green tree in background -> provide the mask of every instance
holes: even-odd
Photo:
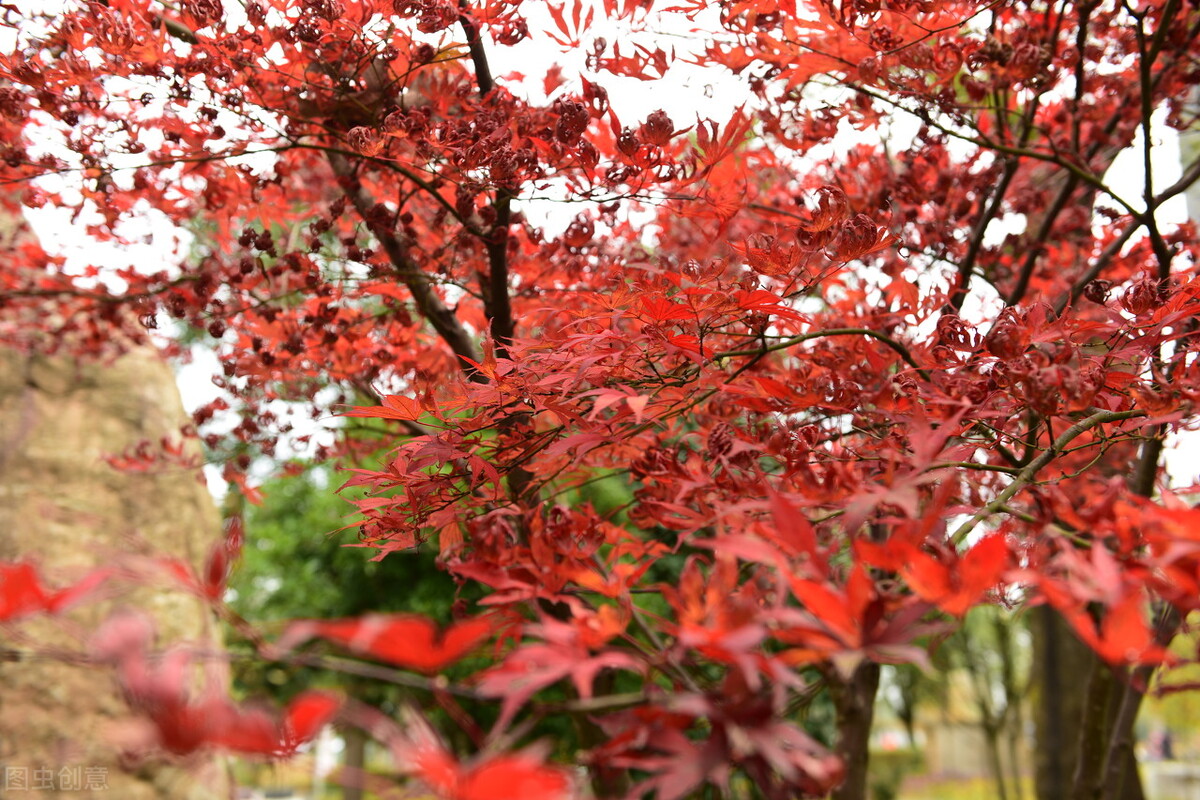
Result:
[[[367,560],[350,532],[342,530],[347,524],[347,504],[331,490],[339,484],[338,474],[329,467],[306,467],[302,474],[280,476],[264,484],[264,503],[244,509],[247,538],[241,566],[230,582],[237,595],[235,609],[258,620],[282,619],[301,615],[324,616],[354,615],[371,611],[413,612],[449,619],[444,599],[455,591],[454,581],[434,568],[435,553],[424,548],[379,561]]]
[[[418,549],[373,562],[355,544],[354,534],[344,529],[347,504],[333,491],[339,483],[339,474],[328,466],[307,466],[302,471],[288,470],[264,485],[264,499],[261,505],[246,505],[243,511],[246,537],[242,560],[230,580],[232,608],[243,618],[268,621],[305,617],[332,618],[378,612],[417,612],[447,623],[451,606],[445,600],[455,595],[456,587],[450,576],[436,568],[434,551]],[[393,707],[403,700],[404,688],[329,670],[247,661],[239,661],[234,676],[237,686],[249,695],[269,695],[285,702],[310,685],[322,685],[338,689],[378,707]],[[356,776],[366,767],[365,738],[356,728],[342,731],[345,739],[343,797],[352,800],[363,797],[361,783]],[[234,641],[232,647],[250,647],[249,643]]]

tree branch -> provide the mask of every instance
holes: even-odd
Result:
[[[988,504],[968,520],[960,525],[949,538],[954,545],[960,545],[979,523],[1006,505],[1009,500],[1034,480],[1038,472],[1060,455],[1075,438],[1100,425],[1133,418],[1145,416],[1147,412],[1137,409],[1124,411],[1100,411],[1076,423],[1061,434],[1048,448],[1032,461]]]
[[[496,218],[491,230],[484,239],[489,268],[487,277],[480,275],[481,290],[484,298],[485,314],[490,321],[490,330],[498,356],[504,356],[516,330],[512,314],[509,282],[508,247],[512,194],[507,188],[501,187],[496,189],[492,205]],[[479,95],[483,99],[496,87],[478,24],[468,11],[469,0],[459,0],[460,15],[458,21],[466,36],[475,71]]]
[[[460,12],[458,21],[466,36],[476,75],[476,79],[480,96],[485,97],[495,86],[486,52],[483,47],[480,28],[475,20],[468,12],[470,4],[467,0],[460,0],[459,6]]]
[[[486,312],[491,322],[491,333],[497,349],[497,355],[505,355],[515,332],[515,324],[512,313],[508,274],[508,232],[511,221],[511,196],[506,190],[500,189],[493,206],[496,212],[496,221],[491,235],[485,240],[489,266],[488,291],[484,297],[491,297]]]
[[[1171,252],[1158,228],[1155,214],[1152,159],[1153,143],[1151,128],[1153,109],[1153,89],[1155,82],[1152,70],[1154,57],[1148,50],[1144,26],[1144,15],[1135,15],[1137,24],[1134,28],[1139,57],[1139,72],[1142,143],[1144,182],[1143,198],[1146,208],[1144,222],[1158,263],[1158,278],[1165,281],[1169,276],[1172,257]],[[1179,0],[1168,0],[1155,38],[1156,42],[1169,26]]]
[[[958,282],[951,295],[950,304],[956,312],[961,311],[968,293],[969,284],[973,275],[977,258],[982,249],[985,233],[991,221],[996,217],[1008,188],[1021,162],[1016,158],[1005,159],[1004,170],[987,207],[983,210],[972,231],[967,252],[959,266]]]
[[[1067,176],[1056,197],[1042,219],[1033,241],[1028,247],[1016,284],[1005,301],[1006,306],[1014,306],[1023,299],[1037,261],[1041,253],[1043,244],[1046,240],[1057,218],[1065,206],[1067,201],[1078,185],[1078,178],[1073,174]]]
[[[929,372],[919,366],[905,346],[884,334],[866,328],[844,328],[810,332],[793,337],[777,344],[750,350],[729,351],[715,354],[712,359],[715,361],[727,358],[750,356],[760,356],[772,352],[788,349],[803,342],[824,337],[836,336],[861,335],[876,339],[894,351],[926,380],[930,378]]]
[[[380,243],[396,270],[398,276],[411,293],[418,310],[460,359],[460,366],[470,379],[478,381],[485,380],[469,361],[480,361],[473,338],[433,289],[432,283],[413,260],[407,246],[395,233],[372,218],[376,204],[358,180],[349,161],[339,153],[328,152],[328,158],[335,174],[343,186],[344,191],[361,217]]]
[[[1055,315],[1061,315],[1067,306],[1079,298],[1088,284],[1098,276],[1120,252],[1126,243],[1141,226],[1141,220],[1135,220],[1115,239],[1104,250],[1089,269],[1077,280],[1068,293],[1059,299],[1054,306]]]

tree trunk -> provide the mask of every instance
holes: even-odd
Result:
[[[364,791],[366,759],[365,760],[367,738],[364,732],[354,726],[348,726],[343,732],[343,739],[345,743],[344,765],[343,800],[364,800]]]
[[[843,680],[836,676],[831,678],[830,687],[837,712],[838,726],[837,754],[842,758],[846,768],[846,776],[842,784],[835,789],[832,795],[833,800],[867,800],[869,755],[869,740],[873,721],[874,705],[880,677],[880,665],[870,661],[863,661],[854,670],[848,679]]]
[[[1072,800],[1099,800],[1102,796],[1121,800],[1145,800],[1133,747],[1122,748],[1116,755],[1124,762],[1117,772],[1120,785],[1116,786],[1111,773],[1106,774],[1105,762],[1114,732],[1114,722],[1125,688],[1124,683],[1115,676],[1111,668],[1094,656],[1086,692],[1079,742],[1077,748],[1081,762],[1076,764]]]
[[[1034,749],[1035,789],[1037,800],[1059,800],[1070,797],[1094,797],[1103,780],[1099,774],[1108,742],[1112,718],[1124,684],[1112,679],[1110,671],[1074,634],[1068,623],[1049,606],[1040,606],[1032,610],[1031,621],[1033,667],[1031,677],[1033,685],[1031,694],[1036,745]],[[1145,800],[1133,751],[1126,751],[1120,800]],[[1088,761],[1080,771],[1077,758],[1081,751],[1089,753]],[[1084,729],[1099,724],[1084,739]],[[1099,683],[1093,684],[1089,677],[1094,675]],[[1077,772],[1082,785],[1076,785]]]
[[[1031,613],[1032,650],[1031,695],[1036,745],[1034,749],[1035,789],[1037,800],[1060,800],[1070,796],[1076,764],[1086,681],[1081,678],[1090,674],[1094,657],[1086,646],[1078,640],[1068,623],[1051,607],[1044,605],[1033,609]]]
[[[997,800],[1008,800],[1007,777],[1002,758],[1000,730],[995,724],[985,724],[981,726],[985,741],[989,765],[997,791]]]
[[[1023,776],[1023,767],[1021,751],[1021,746],[1024,739],[1024,718],[1020,702],[1018,702],[1009,721],[1006,733],[1006,743],[1009,756],[1008,766],[1010,779],[1015,800],[1024,800]]]

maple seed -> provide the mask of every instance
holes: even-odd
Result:
[[[657,146],[666,145],[674,135],[674,126],[669,116],[663,110],[657,110],[648,116],[640,131],[641,135],[650,145]]]
[[[572,146],[578,143],[589,122],[589,116],[586,106],[579,102],[567,100],[562,100],[555,103],[555,110],[558,114],[558,118],[555,124],[555,138],[560,142],[566,145]]]

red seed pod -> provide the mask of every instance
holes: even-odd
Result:
[[[359,126],[347,131],[347,141],[352,149],[366,156],[375,156],[383,149],[383,140],[378,131],[364,126]]]
[[[662,146],[668,143],[674,135],[675,131],[673,123],[669,116],[662,110],[657,110],[649,115],[646,121],[641,127],[640,133],[643,139],[648,143],[655,146]]]
[[[1121,306],[1130,313],[1140,315],[1154,308],[1158,302],[1158,294],[1155,280],[1143,277],[1132,284],[1126,289],[1121,299]]]
[[[1016,358],[1023,354],[1028,347],[1030,339],[1028,331],[1016,321],[1009,317],[999,320],[987,336],[985,342],[988,352],[1000,359],[1006,360]]]
[[[577,144],[586,130],[590,117],[586,106],[576,101],[563,100],[555,103],[555,110],[558,114],[558,119],[555,124],[555,138],[564,145],[573,146]]]
[[[617,139],[617,147],[620,152],[627,157],[631,157],[635,155],[641,146],[641,142],[636,132],[630,128],[625,128]]]

